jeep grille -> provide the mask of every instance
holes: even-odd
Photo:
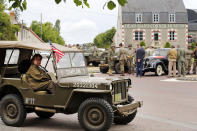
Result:
[[[114,93],[114,100],[115,102],[119,102],[125,100],[127,97],[127,86],[126,88],[127,84],[125,81],[119,81],[112,84],[112,85]]]

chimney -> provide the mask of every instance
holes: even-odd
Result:
[[[10,11],[10,18],[11,24],[18,24],[18,23],[15,17],[15,13],[12,11]]]

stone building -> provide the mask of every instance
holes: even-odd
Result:
[[[15,24],[20,26],[21,28],[19,31],[20,32],[16,32],[16,36],[18,41],[27,41],[31,43],[35,43],[44,42],[37,34],[30,29],[25,26],[21,26],[22,25],[17,19],[16,21],[15,14],[14,12],[10,12],[10,20],[12,24]]]
[[[189,37],[188,35],[189,43],[191,43],[196,42],[197,44],[197,10],[189,9],[187,9],[188,17],[188,23],[189,21],[188,25],[189,29],[188,27],[189,31]]]
[[[146,42],[146,46],[163,47],[167,41],[171,43],[171,44],[176,46],[179,45],[185,48],[188,43],[188,21],[187,12],[184,4],[182,0],[128,0],[128,4],[123,7],[119,7],[117,29],[117,31],[114,37],[114,42],[118,47],[118,44],[122,42],[127,46],[128,44],[132,44],[134,47],[142,41]]]

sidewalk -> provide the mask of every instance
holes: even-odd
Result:
[[[197,75],[187,75],[189,76],[181,77],[177,78],[177,80],[190,81],[197,81]]]

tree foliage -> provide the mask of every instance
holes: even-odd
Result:
[[[59,33],[60,31],[60,27],[61,29],[60,24],[60,20],[58,18],[55,23],[55,28],[56,28]]]
[[[98,34],[94,39],[94,43],[97,47],[102,48],[109,48],[113,42],[113,38],[115,34],[116,30],[115,27],[110,28],[112,29],[106,31],[106,32]]]
[[[147,44],[143,41],[141,41],[140,44],[141,47],[145,47],[146,45]]]
[[[65,44],[65,42],[63,38],[61,37],[59,32],[53,24],[49,22],[45,22],[47,23],[42,24],[42,38],[44,42],[48,42],[49,40],[53,42],[53,43],[57,43],[63,45]],[[40,29],[41,23],[37,21],[32,21],[31,25],[31,29],[40,37],[41,37],[41,31]]]
[[[171,46],[172,45],[168,42],[166,42],[164,46],[164,48],[170,48]]]
[[[15,35],[16,32],[19,31],[19,27],[20,26],[16,25],[11,24],[10,18],[8,14],[4,12],[5,8],[4,0],[0,0],[0,40],[17,40],[16,36]]]
[[[27,4],[26,0],[9,0],[10,3],[12,3],[12,7],[11,5],[10,9],[15,8],[20,8],[21,11],[26,10]],[[83,8],[85,6],[89,8],[90,8],[90,6],[88,2],[88,0],[73,0],[73,2],[74,2],[76,6],[81,6]],[[115,0],[109,0],[111,1],[106,0],[106,3],[104,4],[104,8],[107,4],[108,9],[112,10],[116,7]],[[127,0],[118,0],[116,1],[120,4],[118,5],[124,6],[127,2],[128,4]],[[54,1],[58,4],[62,2],[62,1],[66,2],[66,0],[56,0]]]

